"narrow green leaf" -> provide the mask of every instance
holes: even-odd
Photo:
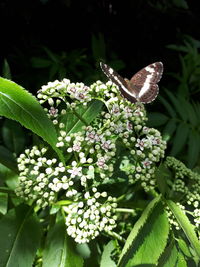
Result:
[[[195,117],[196,116],[192,116],[196,118],[195,119],[194,125],[197,126],[199,125],[200,119],[200,103],[198,102],[195,103],[194,101],[191,105],[193,107],[195,115],[197,116]]]
[[[118,266],[121,267],[130,267],[145,264],[150,264],[150,266],[155,266],[157,263],[160,256],[164,250],[167,242],[169,231],[168,219],[165,213],[164,208],[160,200],[160,196],[151,201],[151,202],[144,211],[141,217],[136,223],[133,228],[122,251],[119,261]]]
[[[159,94],[159,98],[162,103],[168,112],[169,114],[172,118],[177,117],[177,115],[174,109],[171,105],[166,99],[167,98],[165,98],[160,95]]]
[[[49,119],[37,100],[36,98],[29,93],[23,88],[15,83],[9,80],[0,77],[0,116],[4,116],[7,118],[18,121],[20,123],[25,127],[29,129],[44,139],[48,143],[52,146],[52,147],[57,153],[59,155],[60,159],[64,161],[63,157],[60,151],[56,147],[57,139],[57,135],[53,123]]]
[[[163,131],[163,136],[164,140],[168,141],[169,140],[171,139],[172,135],[173,135],[175,130],[176,130],[176,126],[177,124],[176,120],[172,118],[173,119],[169,120],[165,127]]]
[[[11,74],[10,67],[8,63],[7,59],[4,59],[4,61],[2,71],[2,75],[4,78],[11,79]]]
[[[0,145],[0,164],[4,165],[5,166],[10,169],[16,173],[18,173],[17,162],[13,155],[8,149],[3,146]]]
[[[182,253],[179,252],[178,257],[178,261],[176,267],[190,267],[190,265],[187,265],[186,261]]]
[[[7,210],[8,202],[8,194],[6,193],[0,192],[0,213],[2,214],[6,214]]]
[[[113,240],[111,240],[104,248],[101,259],[100,267],[116,267],[116,266],[115,262],[111,259],[111,255],[115,248],[115,245]]]
[[[187,101],[184,101],[185,112],[189,113],[188,114],[188,117],[190,124],[194,126],[194,127],[198,125],[200,121],[200,117],[198,118],[200,110],[199,108],[199,110],[195,110],[195,106],[193,102],[193,104]]]
[[[200,134],[195,131],[190,131],[189,135],[188,150],[188,166],[189,168],[193,168],[195,165],[199,157],[200,149]]]
[[[168,121],[169,117],[161,113],[157,112],[150,112],[148,116],[148,125],[152,126],[150,127],[155,127],[160,126],[164,124]]]
[[[48,59],[41,58],[37,57],[32,57],[31,59],[31,63],[32,67],[37,68],[46,68],[51,66],[52,63],[53,62]]]
[[[74,112],[67,113],[62,122],[64,122],[66,125],[66,132],[69,134],[74,132],[81,131],[83,126],[86,125],[88,125],[94,120],[101,110],[104,103],[98,100],[92,100],[86,107],[82,106],[79,106]]]
[[[171,101],[174,106],[175,110],[176,110],[180,117],[183,121],[187,121],[188,117],[188,115],[185,111],[185,107],[183,106],[181,102],[181,98],[177,98],[168,90],[166,90],[166,92]]]
[[[170,200],[166,200],[166,202],[168,205],[173,214],[176,218],[180,226],[183,230],[191,245],[200,259],[200,243],[195,233],[194,227],[190,222],[186,215],[184,213],[179,206],[177,206],[174,202]]]
[[[41,231],[40,226],[38,220],[36,216],[32,214],[32,210],[29,206],[21,205],[14,210],[10,210],[9,213],[4,216],[0,221],[0,267],[11,267],[15,266],[26,267],[32,267],[33,262],[36,254],[36,252],[39,246],[41,235]]]
[[[25,144],[25,135],[23,130],[20,124],[14,121],[10,120],[6,120],[4,124],[3,123],[2,133],[3,141],[4,143],[10,151],[15,152],[17,155],[24,150]]]
[[[190,126],[184,122],[183,122],[179,124],[177,129],[176,132],[175,136],[174,136],[172,149],[170,154],[174,156],[176,156],[183,148],[186,144],[187,141],[190,128]]]
[[[84,262],[82,258],[76,253],[74,245],[74,241],[70,239],[67,235],[66,228],[64,222],[65,221],[60,221],[55,224],[55,225],[49,232],[47,236],[46,244],[44,249],[43,262],[43,267],[75,267],[82,267]]]
[[[178,244],[178,245],[184,255],[185,255],[189,258],[192,258],[192,255],[189,249],[189,247],[183,239],[179,239],[177,240]]]

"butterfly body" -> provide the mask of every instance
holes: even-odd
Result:
[[[138,102],[145,103],[149,103],[153,101],[157,96],[159,91],[159,88],[157,84],[160,80],[162,76],[163,70],[163,66],[162,62],[156,62],[149,65],[142,69],[134,75],[131,79],[132,80],[125,79],[122,77],[114,70],[106,64],[105,64],[101,62],[100,65],[103,71],[108,78],[116,85],[117,85],[122,95],[130,101],[134,103]]]

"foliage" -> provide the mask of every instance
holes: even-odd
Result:
[[[3,133],[0,172],[0,210],[1,214],[0,227],[1,240],[0,247],[0,266],[102,266],[177,266],[197,266],[200,258],[200,244],[198,238],[199,233],[200,213],[198,206],[200,198],[200,175],[188,169],[184,164],[172,157],[164,158],[166,143],[158,130],[146,126],[147,118],[144,106],[139,103],[133,104],[121,97],[118,90],[111,82],[103,83],[98,81],[90,86],[80,83],[72,83],[67,78],[60,81],[50,82],[38,91],[37,99],[20,86],[8,80],[0,78],[0,115],[16,121],[34,133],[34,143],[28,146],[24,139],[24,129],[16,123],[10,125],[7,119],[2,129]],[[17,129],[18,133],[10,134],[11,129]]]
[[[199,163],[198,161],[200,153],[200,133],[199,129],[200,119],[200,106],[198,101],[195,101],[199,95],[200,81],[199,77],[200,69],[200,54],[198,50],[200,47],[200,42],[188,36],[184,36],[183,45],[168,45],[168,48],[181,52],[180,57],[181,68],[179,73],[168,73],[171,77],[175,78],[175,83],[170,84],[168,89],[164,90],[164,94],[158,97],[163,109],[162,113],[158,112],[152,112],[149,116],[149,125],[161,127],[164,138],[169,142],[170,150],[170,155],[177,156],[181,159],[187,162],[188,166],[192,168]],[[172,86],[177,89],[174,93],[169,89]],[[186,153],[182,152],[186,150]]]

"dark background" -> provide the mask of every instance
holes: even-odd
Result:
[[[88,85],[99,79],[106,80],[99,66],[99,61],[104,61],[115,69],[124,77],[129,78],[136,72],[147,65],[156,61],[162,61],[164,65],[164,72],[161,82],[159,83],[160,91],[159,95],[153,103],[146,106],[149,118],[149,126],[158,128],[168,143],[168,154],[178,157],[191,167],[200,165],[200,101],[200,12],[199,1],[179,0],[126,0],[122,1],[110,0],[89,1],[67,0],[23,0],[19,1],[3,0],[0,3],[0,23],[1,27],[0,36],[0,75],[13,80],[35,94],[43,84],[58,79],[67,78],[74,82],[82,81]]]
[[[1,67],[5,58],[6,58],[9,64],[13,79],[17,82],[28,87],[34,91],[34,87],[42,84],[42,82],[48,81],[49,75],[41,67],[39,72],[37,67],[37,72],[31,58],[35,57],[46,58],[46,53],[43,49],[44,46],[56,54],[67,53],[67,58],[71,57],[70,52],[84,51],[81,54],[84,58],[72,70],[70,66],[77,60],[76,54],[80,59],[80,53],[75,53],[74,57],[67,61],[66,57],[61,64],[65,65],[66,73],[67,77],[78,80],[88,80],[83,76],[88,74],[84,70],[84,66],[87,62],[95,73],[98,67],[98,60],[104,60],[118,69],[121,69],[121,73],[129,78],[138,70],[144,66],[155,61],[163,61],[166,72],[178,71],[179,65],[178,55],[165,46],[169,44],[178,44],[181,40],[183,34],[188,34],[196,39],[200,39],[200,10],[198,5],[198,1],[172,0],[149,1],[145,0],[126,0],[122,1],[108,0],[91,1],[63,0],[23,0],[19,1],[3,0],[0,4],[1,42]],[[99,55],[94,56],[94,38],[101,39],[95,50],[100,50]],[[56,73],[52,78],[61,78]],[[81,75],[75,72],[84,72]]]

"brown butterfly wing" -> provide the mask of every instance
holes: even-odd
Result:
[[[149,82],[154,83],[158,83],[160,80],[162,76],[163,72],[163,66],[162,62],[156,62],[147,66],[139,71],[131,78],[130,83],[135,85],[136,86],[138,85],[138,88],[140,87],[139,84],[140,85],[144,84],[148,76],[152,76],[149,78],[151,78]]]
[[[137,100],[135,96],[135,92],[130,86],[130,85],[129,81],[120,76],[117,72],[107,65],[107,64],[100,62],[100,64],[101,68],[107,77],[116,85],[117,85],[122,95],[123,96],[133,103],[137,102]]]

